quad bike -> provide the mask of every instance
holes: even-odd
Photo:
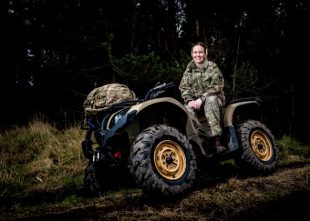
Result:
[[[87,122],[85,139],[82,143],[82,149],[85,157],[90,160],[85,172],[84,182],[87,189],[90,193],[97,194],[102,192],[111,181],[119,168],[125,168],[138,186],[146,193],[150,195],[169,197],[180,196],[190,191],[194,184],[197,176],[198,159],[207,160],[215,159],[220,160],[234,159],[236,164],[242,170],[268,174],[274,171],[278,156],[278,148],[274,137],[270,130],[261,122],[260,99],[256,98],[239,99],[228,103],[224,108],[222,115],[222,121],[223,133],[220,139],[227,149],[225,153],[218,155],[210,154],[210,143],[207,138],[196,129],[192,118],[182,103],[172,97],[165,96],[165,92],[174,86],[174,83],[162,83],[149,90],[144,98],[121,102],[112,105],[104,110],[99,111],[95,116],[86,118]],[[206,118],[202,115],[199,120],[203,126],[206,122]]]

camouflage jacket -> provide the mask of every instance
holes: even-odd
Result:
[[[224,105],[225,101],[225,97],[223,89],[224,87],[224,79],[222,74],[218,67],[214,62],[206,60],[201,68],[199,68],[195,65],[194,61],[189,62],[181,80],[179,87],[180,92],[183,99],[186,104],[191,100],[195,100],[199,98],[204,102],[207,97],[211,95],[217,95],[222,101]]]

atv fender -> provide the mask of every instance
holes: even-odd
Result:
[[[141,123],[138,125],[145,123],[142,127],[137,130],[140,132],[147,127],[151,126],[155,124],[165,124],[177,128],[179,131],[187,136],[187,139],[193,142],[199,146],[203,154],[206,154],[201,144],[202,141],[197,130],[194,125],[189,113],[186,109],[184,105],[175,99],[170,97],[163,97],[149,100],[138,104],[131,107],[127,112],[135,111],[136,115],[135,118]]]
[[[186,134],[189,139],[196,135],[196,131],[192,121],[190,120],[190,116],[186,109],[185,109],[184,105],[175,99],[170,97],[163,97],[149,100],[138,104],[131,107],[127,112],[136,111],[136,116],[143,115],[147,113],[146,117],[150,118],[153,116],[159,116],[167,122],[164,123],[171,124],[178,129],[185,134]],[[178,122],[184,122],[184,121],[187,123],[182,125]],[[161,122],[151,122],[154,123],[163,123]],[[155,119],[158,120],[160,119]]]
[[[226,106],[223,119],[223,123],[224,127],[228,127],[233,126],[233,117],[235,113],[237,108],[243,107],[247,106],[248,109],[253,109],[253,106],[256,106],[258,110],[259,105],[260,107],[260,102],[259,102],[256,100],[253,100],[249,101],[244,101],[240,102],[232,103]]]
[[[236,132],[235,123],[236,125],[235,118],[238,118],[238,120],[243,119],[243,120],[250,117],[253,118],[257,117],[257,113],[259,113],[259,110],[260,102],[256,100],[244,100],[246,101],[235,102],[228,105],[225,108],[223,119],[224,130],[226,131],[228,142],[227,146],[230,151],[233,151],[239,148],[239,145]],[[237,113],[237,109],[243,110]]]

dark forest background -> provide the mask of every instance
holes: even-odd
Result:
[[[225,91],[228,100],[241,97],[260,96],[264,101],[263,107],[265,120],[276,136],[290,135],[304,142],[309,142],[310,120],[307,108],[309,99],[308,85],[309,65],[309,48],[310,6],[308,0],[219,0],[215,1],[197,0],[131,0],[113,1],[91,0],[6,0],[1,12],[5,14],[2,45],[2,57],[3,65],[0,83],[1,112],[0,117],[2,131],[13,125],[21,125],[30,120],[33,116],[41,114],[50,119],[55,120],[60,127],[81,120],[83,112],[82,104],[88,93],[94,88],[107,83],[116,82],[127,84],[141,98],[147,90],[158,82],[174,81],[178,84],[185,68],[190,59],[190,48],[192,43],[199,40],[205,42],[209,49],[209,59],[216,62],[224,74],[226,81]]]

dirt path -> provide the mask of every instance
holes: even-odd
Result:
[[[75,202],[71,202],[67,205],[54,205],[51,203],[45,206],[39,205],[2,209],[2,214],[0,220],[84,220],[92,221],[103,220],[263,220],[310,220],[310,175],[310,165],[306,164],[304,165],[291,165],[285,168],[279,168],[274,174],[264,177],[240,177],[233,171],[219,175],[213,174],[212,180],[205,176],[200,177],[193,191],[182,199],[160,200],[153,200],[144,195],[140,190],[133,188],[125,188],[119,191],[107,194],[104,196],[96,198],[80,198]],[[220,173],[228,168],[223,168],[215,172]]]

